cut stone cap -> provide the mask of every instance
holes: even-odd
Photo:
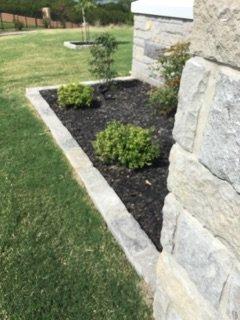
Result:
[[[167,17],[178,18],[193,20],[193,10],[194,0],[137,0],[139,1],[134,1],[131,6],[131,11],[136,14],[141,14]]]

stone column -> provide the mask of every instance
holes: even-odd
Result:
[[[160,55],[164,53],[167,48],[178,42],[188,41],[192,30],[193,8],[193,0],[140,0],[132,3],[132,11],[134,14],[134,38],[133,53],[132,76],[155,86],[158,86],[162,84],[162,80],[159,75],[159,71],[156,71],[156,63]]]
[[[182,78],[178,106],[173,134],[176,142],[171,152],[168,182],[169,194],[165,201],[161,241],[164,249],[160,256],[157,271],[158,281],[154,304],[154,311],[156,320],[240,320],[240,314],[240,70],[240,0],[195,0],[194,23],[191,49],[194,57],[187,62]]]
[[[42,7],[42,11],[43,19],[46,19],[51,20],[51,9],[48,7],[44,7],[43,9]]]

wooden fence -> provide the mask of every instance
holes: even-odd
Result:
[[[10,29],[15,27],[16,20],[22,23],[25,29],[26,28],[41,28],[45,27],[44,20],[42,19],[35,18],[18,15],[11,14],[7,13],[1,13],[0,11],[0,29],[4,30],[5,29]],[[80,28],[82,24],[78,24],[69,22],[65,22],[65,26],[59,21],[55,21],[51,20],[50,23],[49,27],[52,28],[64,28],[62,27],[71,28]]]

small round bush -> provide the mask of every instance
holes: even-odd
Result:
[[[128,168],[132,169],[136,169],[151,165],[155,159],[159,156],[160,150],[156,143],[153,142],[153,130],[149,129],[144,129],[140,127],[129,124],[124,124],[117,121],[113,121],[108,124],[105,130],[102,131],[97,134],[96,139],[93,143],[93,146],[96,154],[103,162],[111,164],[112,163],[117,163]]]
[[[169,115],[173,113],[175,113],[177,107],[178,101],[178,89],[177,89],[173,87],[166,86],[162,86],[164,87],[156,88],[151,90],[149,96],[149,105],[154,107],[160,114],[165,115]]]
[[[73,106],[77,108],[89,107],[92,105],[93,97],[93,88],[89,86],[87,86],[80,84],[70,83],[72,84],[65,85],[59,88],[58,91],[58,101],[61,107],[73,107]]]

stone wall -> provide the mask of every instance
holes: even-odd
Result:
[[[139,14],[134,14],[134,43],[133,52],[132,75],[137,78],[147,82],[153,85],[159,86],[162,82],[161,78],[159,76],[159,72],[156,71],[156,62],[159,56],[164,53],[165,49],[178,42],[188,41],[192,28],[192,20],[176,18],[172,18]]]
[[[240,320],[240,73],[239,69],[240,65],[240,7],[239,0],[196,0],[192,44],[192,52],[194,57],[187,62],[182,78],[178,106],[173,134],[176,142],[171,152],[168,182],[169,194],[166,199],[163,211],[163,227],[161,237],[163,248],[157,268],[158,281],[154,304],[154,311],[156,320]]]

